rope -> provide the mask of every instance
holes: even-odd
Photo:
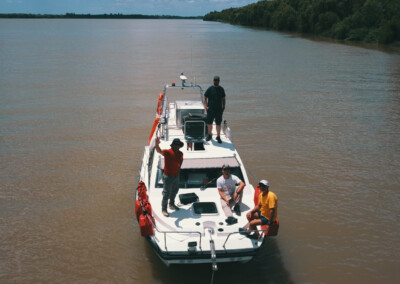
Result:
[[[244,166],[247,172],[251,174],[250,175],[256,180],[257,184],[259,180],[251,170],[246,166]]]
[[[214,279],[214,275],[215,271],[216,270],[212,269],[212,273],[211,282],[209,283],[213,284]]]

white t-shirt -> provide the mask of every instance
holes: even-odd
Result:
[[[230,199],[234,195],[236,188],[236,184],[238,184],[242,181],[236,176],[231,174],[229,178],[227,179],[225,179],[223,175],[219,178],[217,180],[217,188],[219,189],[221,188],[224,195]]]

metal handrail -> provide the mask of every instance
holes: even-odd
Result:
[[[163,103],[162,112],[160,116],[165,118],[166,125],[168,125],[167,108],[168,103],[167,94],[167,89],[170,88],[198,88],[200,92],[201,101],[204,105],[204,97],[203,90],[201,86],[196,84],[184,85],[185,84],[179,85],[168,85],[168,84],[164,86],[163,93]],[[163,129],[162,134],[165,135],[165,139],[168,140],[169,138],[169,128],[168,126]]]
[[[141,173],[144,166],[145,168],[146,164],[145,166],[143,162],[145,159],[145,156],[149,156],[150,155],[146,155],[146,147],[144,151],[143,151],[141,163],[138,170],[138,183],[141,179],[142,181]],[[147,159],[145,160],[147,161],[149,160]]]
[[[150,217],[149,217],[147,213],[146,216],[151,223],[152,223],[153,227],[154,228],[156,229],[158,233],[164,234],[165,251],[166,249],[167,251],[167,246],[166,235],[169,234],[199,234],[199,248],[202,249],[201,244],[201,232],[197,231],[160,231]]]
[[[241,234],[241,232],[232,232],[231,234],[230,232],[226,239],[223,245],[223,248],[226,249],[225,245],[226,245],[227,242],[231,235],[237,234]],[[247,233],[254,232],[263,232],[263,233],[269,230],[267,229],[264,229],[260,230],[252,230],[247,232]],[[262,235],[259,235],[261,236],[257,239],[260,239]]]
[[[179,234],[199,234],[200,239],[199,240],[199,246],[200,250],[202,249],[201,246],[201,232],[195,231],[178,231],[180,232],[174,231],[159,231],[156,227],[156,229],[159,233],[163,233],[164,235],[165,250],[168,250],[167,247],[166,235],[169,234],[174,234],[172,233]]]

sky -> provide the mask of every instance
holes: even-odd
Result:
[[[159,15],[194,16],[203,16],[208,13],[214,11],[219,11],[233,7],[241,7],[252,3],[259,2],[256,0],[0,0],[0,13],[20,13],[43,14],[63,14],[67,13],[86,14],[117,14],[115,13],[128,14]]]

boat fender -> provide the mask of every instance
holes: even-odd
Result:
[[[148,200],[148,196],[146,190],[147,189],[141,189],[140,191],[139,189],[138,195],[138,199],[139,199],[143,202],[147,201]]]
[[[139,224],[140,232],[142,236],[149,236],[154,235],[154,229],[152,224],[150,220],[148,219],[151,218],[149,215],[141,214],[139,217]],[[148,217],[146,216],[149,216],[149,218]]]
[[[142,213],[146,214],[150,214],[148,215],[152,216],[152,208],[150,202],[147,201],[143,206],[144,208],[144,212]]]
[[[136,200],[135,205],[135,215],[138,221],[139,221],[139,217],[142,213],[142,211],[143,211],[139,200]]]
[[[141,191],[145,191],[146,193],[147,189],[145,183],[143,181],[139,181],[138,185],[137,186],[137,190],[140,194]]]
[[[135,203],[135,214],[138,221],[141,214],[145,215],[148,214],[152,217],[152,208],[150,202],[149,203],[146,199],[144,202],[138,199]]]
[[[228,124],[226,120],[224,120],[222,128],[223,132],[226,136],[226,137],[232,141],[233,139],[232,133],[230,127],[229,128]]]
[[[137,219],[139,220],[139,216],[143,213],[143,207],[148,203],[148,199],[147,190],[144,182],[142,181],[140,181],[137,186],[137,195],[138,197],[135,203],[135,214]],[[151,206],[150,209],[151,211]]]
[[[255,189],[254,196],[254,205],[258,205],[259,201],[259,197],[261,192],[259,185],[257,185]]]
[[[275,222],[274,222],[270,225],[263,225],[262,228],[264,230],[269,230],[264,234],[268,237],[272,236],[276,236],[278,235],[279,225],[279,221],[277,218]]]
[[[138,183],[137,190],[138,199],[142,199],[143,202],[148,199],[147,193],[147,189],[143,181],[141,181]]]
[[[228,139],[232,141],[233,139],[232,131],[231,131],[230,127],[227,127],[226,131],[225,132],[225,133]]]

